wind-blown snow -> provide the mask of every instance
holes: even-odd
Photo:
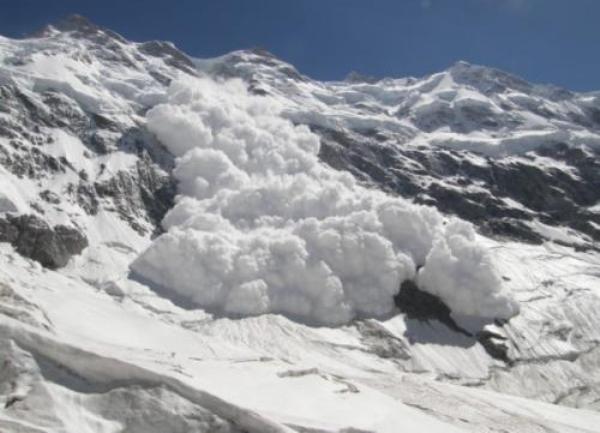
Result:
[[[487,251],[477,243],[472,225],[444,218],[435,209],[416,205],[359,185],[350,174],[333,170],[318,161],[319,140],[307,127],[294,125],[280,116],[282,108],[274,98],[250,95],[242,81],[234,80],[223,82],[192,78],[173,82],[165,102],[147,113],[148,128],[178,157],[175,171],[180,193],[177,203],[162,222],[166,230],[131,266],[135,273],[205,308],[233,315],[253,315],[271,312],[282,313],[311,323],[342,324],[358,316],[379,317],[391,313],[394,307],[393,298],[403,280],[415,278],[417,266],[421,266],[419,281],[423,288],[438,295],[457,313],[490,317],[508,317],[516,313],[516,305],[503,290]]]

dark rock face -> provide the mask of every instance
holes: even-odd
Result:
[[[256,71],[263,67],[277,72],[277,74],[293,82],[304,82],[308,80],[292,66],[280,60],[269,52],[261,48],[255,48],[247,50],[235,52],[228,54],[225,61],[214,66],[210,72],[218,76],[229,78],[242,78],[250,84],[250,88],[253,93],[261,94],[261,90],[254,92],[259,88],[261,80],[257,75]]]
[[[506,342],[506,337],[484,329],[476,334],[476,336],[478,341],[492,358],[499,360],[508,364],[511,364],[512,362],[508,355],[508,346]]]
[[[95,215],[102,209],[116,212],[140,234],[160,232],[160,221],[173,202],[176,192],[176,183],[170,173],[173,165],[172,157],[157,140],[142,127],[125,127],[107,116],[83,110],[78,103],[67,95],[48,90],[36,98],[15,86],[0,86],[0,108],[13,116],[0,119],[0,135],[9,139],[8,145],[0,145],[0,165],[18,177],[44,181],[53,176],[76,171],[78,180],[68,184],[60,195],[55,191],[44,191],[39,195],[42,202],[59,206],[64,202],[78,205],[87,215]],[[48,153],[47,148],[55,138],[44,133],[44,127],[59,128],[80,139],[86,148],[85,157],[91,159],[118,151],[136,155],[138,159],[135,165],[126,170],[119,170],[100,180],[93,179],[85,170],[78,171],[66,157],[56,157]],[[164,48],[173,55],[173,48],[167,44]],[[106,167],[102,166],[101,174],[105,173]]]
[[[15,216],[7,215],[4,219],[0,219],[0,242],[10,242],[20,254],[35,260],[45,267],[55,269],[65,266],[73,255],[79,254],[88,244],[86,237],[77,230],[62,225],[58,225],[52,228],[44,221],[34,215],[25,215]]]
[[[402,359],[406,360],[410,359],[410,350],[402,340],[389,331],[382,325],[376,321],[372,320],[366,320],[356,322],[357,328],[361,335],[362,342],[368,346],[378,357],[389,359]]]
[[[420,290],[414,282],[410,280],[405,280],[401,285],[399,293],[394,297],[394,301],[397,307],[410,319],[416,319],[422,321],[437,320],[447,326],[454,331],[472,337],[470,333],[458,326],[451,316],[451,311],[447,305],[438,297],[424,291]]]
[[[183,71],[191,75],[196,75],[195,65],[193,63],[184,53],[178,50],[175,46],[170,43],[159,41],[152,41],[143,43],[139,47],[140,51],[151,56],[163,58],[167,64]]]
[[[94,188],[95,192],[92,197],[110,200],[121,218],[126,221],[137,231],[143,234],[145,230],[136,222],[141,218],[147,220],[160,231],[160,222],[166,213],[174,204],[174,198],[176,194],[176,181],[170,176],[158,173],[148,158],[142,158],[137,162],[135,171],[120,171],[107,181],[95,183]]]
[[[558,143],[548,144],[518,157],[500,158],[493,159],[467,151],[458,151],[440,148],[408,148],[389,142],[381,146],[381,134],[376,131],[331,130],[312,125],[311,129],[321,137],[320,158],[335,169],[350,171],[357,178],[387,192],[414,199],[416,203],[434,206],[443,212],[456,215],[474,223],[485,234],[539,244],[545,239],[527,224],[535,218],[545,224],[569,227],[588,236],[594,241],[600,241],[600,214],[588,211],[588,207],[600,202],[600,151],[592,148],[576,147]],[[539,167],[537,163],[538,157],[556,161],[555,167]]]
[[[508,354],[509,350],[508,342],[506,337],[500,334],[486,328],[487,323],[481,322],[476,324],[478,330],[472,329],[470,332],[458,325],[451,315],[451,311],[447,305],[438,297],[424,291],[420,290],[414,282],[410,280],[406,280],[401,285],[399,293],[394,297],[394,301],[399,310],[406,314],[407,318],[426,322],[435,320],[443,324],[453,331],[461,335],[464,340],[462,344],[472,345],[478,342],[488,354],[493,358],[509,365],[513,363]],[[498,326],[503,326],[497,319],[494,323]]]

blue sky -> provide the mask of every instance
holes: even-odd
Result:
[[[133,40],[163,39],[172,41],[190,55],[201,57],[215,56],[236,49],[260,46],[295,65],[300,71],[317,79],[341,79],[351,71],[376,76],[418,76],[442,70],[458,60],[498,67],[535,82],[553,83],[576,90],[600,90],[600,0],[253,0],[106,0],[98,1],[76,0],[0,0],[0,34],[17,38],[70,13],[78,13]]]

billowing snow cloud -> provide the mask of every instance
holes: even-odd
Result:
[[[403,280],[417,278],[416,267],[422,266],[417,279],[423,288],[440,296],[457,313],[507,318],[516,312],[516,305],[504,292],[486,251],[478,244],[472,226],[461,222],[449,222],[434,209],[417,205],[359,185],[350,174],[333,170],[318,160],[319,140],[307,127],[294,125],[280,115],[282,108],[274,98],[250,95],[242,81],[217,82],[207,79],[186,79],[172,84],[165,102],[147,113],[148,126],[177,158],[175,175],[179,182],[179,195],[176,204],[162,222],[166,231],[132,265],[133,271],[207,309],[241,316],[275,312],[315,324],[342,324],[358,316],[379,317],[390,313],[394,307],[393,298]]]
[[[499,290],[501,286],[501,281],[494,269],[488,250],[477,242],[472,226],[464,221],[455,220],[446,226],[442,234],[437,236],[426,259],[426,265],[419,272],[417,282],[420,288],[442,298],[452,311],[467,315],[487,317],[498,317],[507,316],[517,311],[515,303],[507,301],[506,294]]]

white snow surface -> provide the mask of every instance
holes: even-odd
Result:
[[[354,327],[309,327],[272,314],[242,319],[213,318],[201,310],[183,310],[126,277],[126,263],[136,254],[103,247],[107,254],[88,253],[61,272],[49,271],[19,256],[4,245],[0,250],[0,259],[5,264],[0,271],[0,332],[3,337],[0,352],[5,360],[0,370],[0,403],[9,407],[0,414],[2,431],[93,432],[143,431],[147,432],[184,431],[272,433],[313,431],[329,433],[355,431],[394,433],[399,431],[456,432],[495,432],[499,429],[516,433],[541,431],[595,432],[600,418],[598,412],[562,407],[470,387],[446,384],[433,380],[433,376],[402,372],[395,360],[374,356],[373,348]],[[463,349],[448,336],[440,344],[418,343],[412,347],[410,362],[441,373],[483,377],[494,364],[480,348]],[[385,322],[367,321],[366,325],[408,348],[406,328],[410,323],[398,316]],[[498,250],[498,258],[518,260],[505,264],[520,277],[531,277],[531,264],[518,268],[519,245]],[[108,282],[88,284],[78,275],[92,276],[96,267],[115,273]],[[577,263],[556,256],[552,266],[574,271]],[[544,381],[529,381],[529,391],[541,391]],[[514,384],[508,376],[496,379]],[[425,327],[415,332],[428,335]],[[444,335],[443,327],[432,331]],[[114,266],[120,256],[123,265]]]

